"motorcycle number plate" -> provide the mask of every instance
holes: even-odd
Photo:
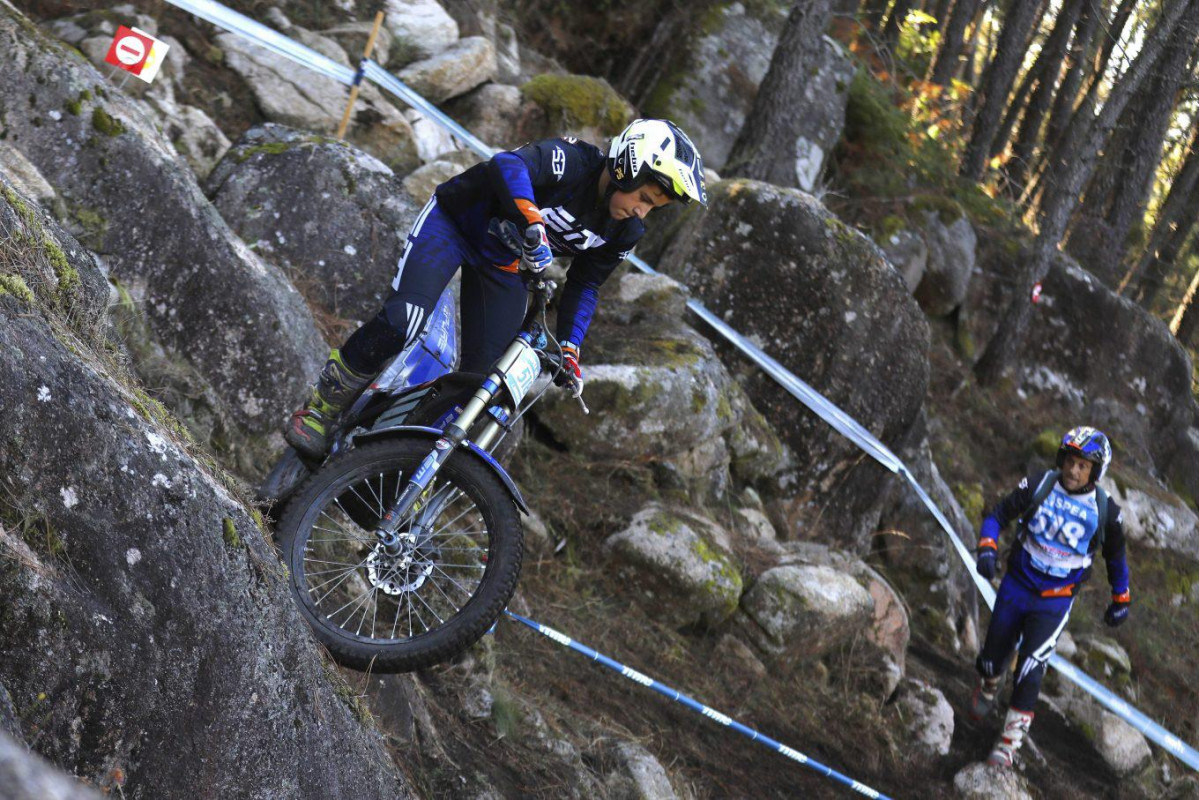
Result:
[[[519,404],[540,374],[540,361],[536,351],[530,348],[522,348],[521,352],[511,367],[504,376],[504,383],[515,402]]]

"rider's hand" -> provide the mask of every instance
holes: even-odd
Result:
[[[551,264],[553,257],[543,223],[529,224],[525,231],[522,246],[524,252],[522,266],[533,273],[541,273]]]
[[[1130,599],[1128,592],[1121,595],[1113,595],[1112,602],[1105,611],[1104,618],[1105,624],[1112,628],[1117,627],[1127,621],[1129,615]]]
[[[993,548],[983,547],[978,554],[976,569],[977,573],[988,581],[993,579],[996,573],[997,551]]]
[[[573,343],[566,341],[561,344],[563,370],[557,374],[555,378],[557,385],[571,388],[573,397],[577,398],[581,396],[584,385],[583,374],[578,360],[579,350]]]

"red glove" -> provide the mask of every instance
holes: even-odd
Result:
[[[571,387],[573,397],[579,397],[583,390],[584,383],[582,371],[578,361],[579,353],[578,347],[571,342],[567,341],[561,343],[563,366],[563,370],[555,379],[558,385]]]

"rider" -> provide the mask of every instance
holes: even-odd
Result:
[[[1112,450],[1106,435],[1091,427],[1076,427],[1064,435],[1056,457],[1057,468],[1033,479],[1026,478],[988,513],[982,524],[978,546],[977,572],[988,580],[995,578],[999,532],[1010,522],[1018,520],[1018,535],[1007,562],[1007,573],[1000,584],[985,642],[975,664],[981,679],[971,699],[971,716],[980,720],[994,709],[1000,676],[1014,648],[1019,648],[1013,689],[1002,732],[987,763],[1010,768],[1030,726],[1044,671],[1068,619],[1076,592],[1089,575],[1093,554],[1101,548],[1113,597],[1103,617],[1106,624],[1114,628],[1127,620],[1130,609],[1129,572],[1125,556],[1125,540],[1119,507],[1097,484],[1108,468]]]
[[[329,426],[388,360],[418,339],[437,301],[455,272],[462,266],[462,371],[484,372],[508,345],[523,319],[527,296],[520,268],[540,274],[557,255],[573,257],[558,310],[557,332],[576,397],[583,387],[578,354],[598,301],[598,288],[622,262],[645,231],[642,220],[653,209],[674,201],[707,203],[701,157],[685,133],[668,120],[637,119],[612,141],[607,157],[599,147],[569,137],[542,140],[509,152],[501,152],[438,186],[408,235],[389,296],[381,310],[331,353],[305,406],[293,414],[284,438],[302,454],[318,459],[327,451]]]

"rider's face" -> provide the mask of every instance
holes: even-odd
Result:
[[[1082,488],[1090,481],[1092,462],[1073,454],[1067,454],[1063,462],[1061,479],[1064,486],[1068,491],[1076,491]]]
[[[660,186],[650,182],[631,192],[615,191],[612,196],[609,205],[609,212],[611,217],[618,220],[634,217],[642,220],[652,210],[672,202],[670,198]]]

